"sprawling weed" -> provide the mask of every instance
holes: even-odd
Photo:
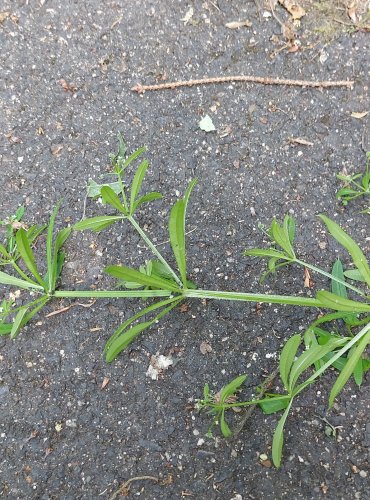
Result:
[[[340,371],[329,398],[330,406],[351,375],[359,385],[370,363],[363,356],[370,339],[370,315],[370,304],[368,290],[370,283],[370,269],[364,254],[352,238],[333,221],[324,215],[320,216],[328,231],[350,254],[354,267],[345,271],[340,261],[336,262],[331,273],[299,259],[294,248],[295,222],[287,215],[281,225],[275,218],[267,232],[271,242],[270,247],[246,250],[245,255],[268,258],[268,269],[262,278],[286,265],[299,265],[325,276],[331,280],[331,289],[318,291],[315,298],[290,295],[268,295],[261,293],[207,290],[202,289],[188,279],[186,252],[185,223],[186,211],[196,180],[190,182],[183,195],[171,209],[168,226],[169,236],[175,266],[166,259],[137,221],[136,213],[144,203],[151,203],[162,198],[160,193],[153,191],[141,195],[142,185],[149,165],[147,160],[140,160],[146,148],[140,148],[128,156],[124,140],[120,135],[118,153],[111,155],[113,181],[100,184],[89,181],[88,197],[98,197],[115,210],[116,214],[90,217],[55,233],[55,222],[60,204],[53,210],[48,225],[27,227],[22,223],[23,209],[18,209],[16,215],[0,222],[6,228],[4,244],[0,244],[0,266],[5,270],[0,271],[0,284],[22,290],[30,295],[28,299],[22,298],[22,304],[17,306],[15,294],[3,299],[0,308],[0,335],[17,336],[21,329],[53,298],[107,297],[122,298],[136,297],[154,299],[151,303],[121,324],[107,341],[104,351],[106,361],[111,362],[144,331],[154,325],[185,299],[210,299],[261,302],[311,307],[335,311],[322,316],[308,328],[303,337],[295,335],[286,342],[280,358],[280,376],[285,388],[285,394],[270,394],[261,399],[244,402],[235,401],[235,393],[243,383],[245,375],[240,376],[221,390],[217,397],[211,396],[207,385],[199,407],[211,409],[215,416],[214,422],[219,421],[224,436],[229,436],[231,431],[225,419],[225,412],[229,407],[258,404],[266,414],[285,410],[273,438],[273,459],[276,466],[280,465],[283,442],[283,431],[289,410],[295,397],[332,366]],[[135,269],[121,265],[108,265],[104,271],[117,279],[118,290],[58,290],[65,258],[63,246],[73,231],[101,231],[115,223],[129,223],[153,254],[153,259]],[[40,266],[41,258],[34,253],[36,238],[47,229],[44,264]],[[344,336],[327,329],[323,329],[321,325],[340,319],[344,322],[347,331]],[[313,366],[313,374],[301,382],[303,374]],[[347,297],[347,290],[356,295],[355,299]]]

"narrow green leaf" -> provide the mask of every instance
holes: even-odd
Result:
[[[360,358],[355,366],[353,373],[353,375],[356,385],[360,387],[362,385],[364,372],[363,369],[363,360],[361,359]]]
[[[72,230],[72,227],[66,227],[59,231],[55,240],[54,249],[54,258],[69,237]]]
[[[17,221],[20,221],[22,218],[25,212],[25,207],[23,206],[19,206],[17,210],[16,209],[15,217]]]
[[[185,209],[186,209],[192,191],[196,185],[198,181],[197,177],[196,179],[195,177],[189,184],[186,189],[184,195]],[[184,223],[185,225],[185,220]]]
[[[113,189],[108,186],[103,186],[101,189],[101,194],[104,202],[108,203],[110,205],[118,211],[124,214],[125,215],[127,215],[127,211],[126,209],[121,202],[118,196],[114,191]]]
[[[294,239],[295,239],[296,227],[295,221],[293,217],[286,215],[284,219],[284,229],[288,237],[291,244],[293,245]]]
[[[109,187],[117,194],[121,193],[121,183],[118,181],[110,183],[98,184],[92,179],[90,179],[87,186],[87,197],[92,198],[96,198],[101,196],[101,191],[102,187],[107,186]]]
[[[220,427],[223,437],[227,438],[231,436],[232,434],[232,433],[226,421],[225,420],[225,410],[222,410],[221,414],[220,415]]]
[[[27,237],[31,245],[34,242],[38,236],[43,233],[43,232],[48,226],[47,224],[41,225],[36,224],[29,227],[29,229],[27,231]]]
[[[287,408],[287,407],[289,403],[289,399],[277,399],[273,397],[269,398],[271,399],[266,399],[258,403],[264,414],[268,415],[271,414],[275,413],[284,409]]]
[[[185,192],[183,200],[178,200],[173,207],[170,214],[169,227],[169,233],[171,246],[177,263],[183,285],[185,289],[186,287],[187,278],[186,267],[185,231],[185,223],[186,209],[190,194],[197,181],[196,179],[190,182],[188,187]]]
[[[44,287],[36,283],[23,280],[12,276],[0,271],[0,284],[7,285],[9,285],[17,287],[24,289],[44,289]]]
[[[351,199],[354,195],[354,197],[358,196],[358,192],[355,190],[351,188],[346,187],[341,189],[337,192],[337,198],[346,198]]]
[[[294,398],[292,398],[279,421],[274,433],[272,445],[272,457],[275,467],[279,468],[281,464],[282,453],[284,440],[284,427]]]
[[[274,240],[286,253],[289,257],[294,259],[294,252],[288,235],[274,218],[271,224],[271,234]]]
[[[246,379],[248,375],[243,375],[239,376],[232,380],[230,383],[223,387],[220,393],[220,401],[221,403],[225,403],[228,397],[229,397],[235,394],[239,389]]]
[[[50,297],[46,295],[45,295],[34,301],[33,305],[34,304],[37,303],[37,305],[30,310],[25,316],[22,321],[22,327],[28,323],[46,304],[50,299]]]
[[[0,245],[0,252],[5,258],[6,259],[11,259],[11,255],[7,252],[6,248],[1,244]]]
[[[56,272],[55,265],[53,265],[53,238],[55,222],[56,217],[60,206],[60,202],[58,202],[51,214],[49,223],[48,228],[46,246],[47,263],[48,283],[48,287],[49,293],[53,288],[53,278]]]
[[[123,351],[129,344],[133,342],[138,335],[143,331],[152,325],[153,321],[150,321],[137,324],[132,327],[123,334],[117,337],[110,345],[106,351],[105,356],[106,362],[110,363],[117,357],[119,353]]]
[[[369,188],[370,180],[370,172],[364,175],[361,182],[363,187],[365,190],[365,191]]]
[[[92,230],[98,232],[116,222],[124,219],[126,217],[118,216],[98,216],[86,219],[85,219],[77,223],[73,226],[73,229],[79,231],[88,230]]]
[[[0,323],[0,336],[2,336],[9,335],[12,329],[13,325],[12,323]]]
[[[348,358],[345,366],[338,377],[331,391],[329,399],[329,409],[333,404],[335,399],[341,391],[350,377],[353,373],[358,362],[361,358],[364,351],[370,343],[370,330],[358,343],[356,347]]]
[[[185,205],[183,200],[178,200],[175,204],[172,209],[170,214],[169,227],[169,234],[171,246],[174,254],[181,277],[183,284],[186,280],[186,261],[185,238],[185,233],[183,225],[183,221],[185,212]]]
[[[370,304],[364,303],[343,298],[328,291],[322,290],[317,293],[316,298],[321,302],[323,307],[339,311],[357,313],[366,312],[370,312]]]
[[[289,381],[289,392],[292,392],[301,374],[310,366],[319,360],[328,353],[333,351],[347,342],[347,338],[335,338],[330,340],[324,345],[314,345],[300,355],[297,360],[293,364],[290,372]]]
[[[141,197],[135,202],[134,206],[134,210],[135,212],[137,208],[143,204],[157,199],[162,199],[163,197],[163,195],[161,193],[157,192],[151,192]]]
[[[125,156],[127,151],[127,147],[121,133],[119,133],[117,137],[118,137],[119,144],[118,151],[114,156],[114,154],[110,154],[109,156],[111,160],[113,165],[118,167],[122,165],[124,160],[124,156]]]
[[[64,265],[65,257],[65,252],[63,251],[59,251],[57,255],[56,272],[54,288],[55,288],[56,282],[57,280],[60,276],[62,269]]]
[[[28,310],[28,307],[24,307],[19,310],[14,320],[10,334],[10,337],[13,339],[17,336],[20,330],[22,325],[22,321]]]
[[[144,179],[147,170],[149,166],[148,160],[144,160],[139,166],[136,171],[134,177],[131,187],[130,200],[130,213],[133,214],[135,206],[136,199],[140,191],[142,183]]]
[[[354,265],[356,266],[366,281],[366,282],[370,287],[370,269],[365,256],[360,248],[357,244],[340,226],[330,219],[324,215],[320,215],[321,220],[325,223],[330,233],[350,254],[353,260]]]
[[[34,256],[27,237],[26,231],[22,227],[17,231],[16,236],[17,248],[25,264],[36,280],[44,289],[45,285],[37,269]]]
[[[140,147],[135,151],[125,160],[124,164],[124,168],[128,167],[132,162],[133,161],[140,156],[146,151],[146,147]]]
[[[348,270],[344,271],[344,276],[352,280],[362,282],[366,282],[364,278],[358,269],[354,269],[352,270]]]
[[[282,259],[286,260],[288,259],[287,255],[274,249],[249,249],[244,252],[245,257],[246,256],[252,256],[269,257],[269,258],[273,257],[277,259]]]
[[[335,280],[331,280],[331,289],[332,293],[344,298],[348,296],[346,287],[341,283]],[[341,281],[345,281],[344,273],[343,270],[343,266],[341,260],[338,258],[335,262],[333,266],[331,274],[336,278],[340,279]]]
[[[138,283],[143,285],[170,291],[179,292],[180,290],[177,285],[170,281],[159,277],[152,276],[148,276],[136,270],[129,268],[125,266],[109,266],[104,269],[109,274],[125,281]]]
[[[156,317],[149,321],[137,324],[125,331],[121,327],[121,333],[118,335],[116,331],[108,342],[104,350],[106,361],[110,362],[117,357],[119,353],[123,350],[143,331],[147,328],[156,323],[176,306],[179,300],[173,300],[172,304],[169,305],[160,311],[160,312]],[[135,319],[131,318],[124,324],[130,323]],[[163,305],[160,302],[157,306]],[[146,308],[146,313],[149,308]],[[136,314],[136,319],[138,316]]]
[[[296,355],[301,341],[301,336],[297,334],[292,336],[286,343],[283,348],[281,352],[279,366],[280,376],[285,388],[288,390],[288,386],[289,374]]]
[[[171,305],[174,307],[183,299],[177,297],[173,297],[168,299],[157,302],[151,305],[140,311],[135,315],[131,317],[118,327],[108,340],[104,348],[105,353],[111,344],[123,331],[135,321],[139,319],[149,313],[166,306]]]
[[[203,397],[205,401],[208,401],[210,393],[209,385],[207,383],[204,385],[203,392]]]

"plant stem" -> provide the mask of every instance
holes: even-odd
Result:
[[[310,269],[337,282],[354,291],[358,294],[364,297],[367,297],[365,293],[363,291],[356,287],[348,283],[317,267],[308,263],[302,261],[298,259],[295,259],[294,262],[302,266]]]
[[[184,287],[180,279],[175,272],[161,254],[156,247],[152,242],[147,235],[133,217],[130,214],[127,218],[136,230],[153,253],[161,262],[171,274],[181,288]]]
[[[171,297],[173,292],[166,290],[137,290],[131,291],[109,290],[101,290],[97,291],[91,290],[79,290],[75,291],[67,290],[66,291],[60,290],[56,290],[51,296],[58,298],[138,298],[161,297]]]
[[[303,306],[312,307],[323,307],[321,302],[317,299],[305,297],[301,297],[278,295],[269,295],[249,293],[221,291],[205,290],[197,290],[187,289],[182,292],[185,297],[202,299],[203,298],[225,300],[260,302]]]
[[[118,173],[117,171],[117,175],[118,179],[121,189],[122,196],[123,202],[123,204],[127,212],[129,212],[129,209],[127,199],[125,192],[125,188],[123,184],[121,174],[122,176],[123,170]]]

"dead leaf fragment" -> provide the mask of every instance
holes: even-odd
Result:
[[[271,468],[272,466],[272,465],[271,461],[267,459],[268,460],[264,460],[260,462],[262,466],[266,467],[267,468]]]
[[[187,12],[186,12],[185,16],[181,19],[180,20],[184,22],[184,25],[188,25],[191,20],[194,14],[194,10],[191,6]]]
[[[52,155],[57,157],[60,156],[62,150],[64,146],[61,144],[54,144],[56,145],[51,145],[51,151]]]
[[[251,27],[253,23],[248,20],[244,20],[246,21],[234,21],[226,23],[225,26],[226,27],[230,29],[238,29],[242,27]]]
[[[169,368],[169,366],[173,365],[173,359],[169,356],[167,357],[163,355],[155,356],[151,355],[150,364],[145,375],[153,380],[158,380],[159,376],[163,374],[163,372]]]
[[[2,11],[4,12],[0,12],[0,23],[2,23],[10,16],[10,12],[8,11]]]
[[[14,135],[14,131],[10,131],[9,133],[3,135],[8,139],[10,143],[14,144],[22,142],[20,141],[22,140],[18,137]]]
[[[55,424],[55,428],[56,432],[59,432],[57,433],[61,432],[62,428],[63,430],[63,425],[59,422]]]
[[[303,138],[296,138],[290,137],[289,140],[290,143],[295,144],[305,145],[309,146],[313,146],[314,144],[314,143],[307,140]]]
[[[122,20],[123,16],[121,16],[115,20],[111,25],[111,30],[113,30]]]
[[[302,18],[306,13],[304,9],[298,4],[293,0],[278,0],[281,5],[289,12],[294,20],[298,20]]]
[[[110,378],[108,377],[104,377],[103,380],[101,387],[101,391],[102,390],[109,384],[110,380]]]
[[[179,308],[179,311],[182,313],[188,312],[190,308],[188,304],[187,303],[183,303]]]
[[[64,79],[60,79],[59,82],[63,89],[64,90],[67,92],[69,91],[69,92],[73,93],[78,89],[74,85],[69,83]]]
[[[347,8],[347,14],[351,21],[356,24],[357,22],[357,1],[355,0],[354,2],[353,0]]]
[[[353,112],[351,113],[351,117],[358,119],[362,119],[363,118],[369,114],[369,111],[364,111],[366,112]]]
[[[232,128],[231,126],[227,126],[222,130],[220,132],[220,138],[222,138],[226,137],[231,134],[232,130]]]
[[[211,346],[208,342],[204,341],[200,344],[200,352],[204,355],[212,352],[213,350]]]
[[[314,284],[309,271],[305,266],[304,271],[304,287],[307,288],[313,288],[313,286]]]
[[[200,120],[198,125],[200,129],[208,133],[209,132],[215,131],[216,129],[210,116],[208,115],[205,116],[205,117]]]

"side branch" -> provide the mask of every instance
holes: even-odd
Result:
[[[317,81],[295,80],[275,78],[239,75],[241,76],[231,76],[208,78],[184,81],[173,82],[151,85],[144,85],[138,84],[130,89],[140,94],[146,91],[157,90],[174,89],[180,87],[208,84],[212,84],[232,82],[246,82],[257,83],[267,85],[280,85],[293,86],[321,88],[341,87],[353,88],[354,81],[345,80],[341,81]]]

